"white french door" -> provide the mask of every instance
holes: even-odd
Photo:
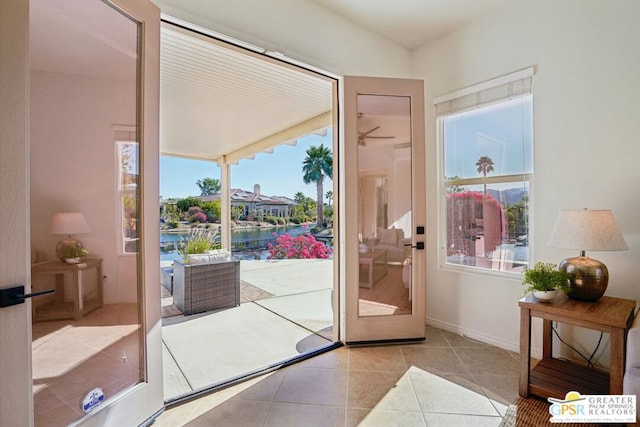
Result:
[[[0,210],[3,237],[0,241],[0,289],[23,284],[27,293],[31,290],[30,264],[30,242],[41,237],[30,232],[30,182],[34,176],[47,171],[30,170],[30,115],[30,88],[32,76],[29,57],[30,41],[35,31],[51,29],[51,25],[63,23],[63,28],[87,33],[86,39],[77,39],[77,44],[87,48],[88,54],[74,57],[75,67],[93,66],[92,79],[108,70],[116,73],[123,70],[96,51],[96,46],[107,46],[122,57],[127,57],[134,75],[127,98],[133,100],[133,116],[128,125],[133,125],[140,148],[136,169],[138,194],[137,217],[139,243],[133,269],[132,292],[136,297],[140,340],[136,349],[137,375],[130,385],[106,396],[104,402],[90,413],[76,417],[71,424],[100,426],[111,425],[139,425],[163,408],[159,280],[159,254],[153,243],[158,241],[158,222],[153,220],[158,211],[159,30],[160,22],[159,9],[149,1],[143,0],[31,0],[27,2],[1,1],[0,6],[0,61],[3,65],[3,77],[0,81],[0,123],[3,128],[0,161],[0,194],[4,204]],[[32,300],[0,309],[0,396],[0,425],[34,425],[32,352]],[[31,66],[60,77],[71,63],[55,50],[64,46],[52,38],[44,51],[31,51]],[[63,150],[72,141],[57,139],[52,132],[47,141]],[[56,110],[65,110],[70,99],[63,96],[58,99]],[[125,40],[120,25],[130,26],[133,40]],[[109,100],[93,97],[89,103],[98,107],[108,104]],[[117,251],[107,244],[96,251],[106,258],[109,251]],[[33,22],[30,35],[30,9],[42,12]],[[88,386],[95,381],[87,371],[82,379]],[[96,358],[93,365],[96,372],[106,370]],[[114,163],[115,154],[104,159],[106,165]],[[115,274],[108,277],[112,287],[119,277]],[[51,164],[51,170],[72,166]],[[77,401],[79,409],[83,397],[78,392]],[[111,125],[125,124],[108,119]],[[78,81],[86,77],[78,72]],[[94,135],[98,135],[102,130],[96,129]],[[105,216],[114,215],[111,209]],[[55,12],[47,17],[47,11]]]
[[[344,182],[341,200],[341,217],[344,223],[344,317],[343,340],[347,343],[425,339],[425,211],[425,149],[423,80],[413,80],[346,76],[343,81],[342,101],[344,116],[342,159]]]

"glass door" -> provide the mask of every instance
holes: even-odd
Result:
[[[424,110],[422,81],[393,79],[346,77],[344,81],[344,104],[345,110],[344,153],[346,194],[358,195],[344,199],[346,226],[345,342],[351,342],[420,339],[424,338],[425,315],[424,284],[425,205]]]
[[[30,159],[31,291],[54,289],[56,293],[32,300],[32,369],[34,425],[139,425],[163,407],[159,296],[158,201],[158,134],[159,10],[152,3],[128,0],[30,0]]]

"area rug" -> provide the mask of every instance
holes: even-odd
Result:
[[[529,398],[517,397],[508,408],[499,427],[546,427],[550,426],[567,427],[592,427],[603,426],[603,424],[581,423],[550,423],[549,403],[543,400],[535,398]]]

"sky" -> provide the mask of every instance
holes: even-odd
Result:
[[[291,198],[299,191],[316,200],[316,183],[304,184],[303,179],[302,165],[309,147],[323,145],[332,151],[332,133],[330,128],[326,136],[310,135],[300,138],[295,146],[283,145],[276,147],[272,153],[258,153],[253,160],[249,159],[242,160],[236,165],[231,165],[231,188],[237,188],[253,192],[254,184],[260,184],[262,194],[269,196],[285,196]],[[184,198],[190,196],[200,196],[200,191],[196,181],[209,177],[220,180],[220,169],[215,162],[188,159],[166,156],[160,156],[160,194],[164,199],[173,198]],[[325,177],[324,186],[324,193],[332,189],[332,181]]]
[[[445,162],[444,173],[446,177],[477,178],[481,176],[477,170],[476,162],[482,156],[489,156],[494,162],[494,170],[489,176],[529,173],[533,172],[532,111],[532,98],[529,96],[483,108],[450,116],[446,120],[444,129],[446,141],[444,152]]]

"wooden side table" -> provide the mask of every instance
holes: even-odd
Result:
[[[79,319],[84,315],[103,306],[102,259],[85,259],[79,264],[69,264],[58,261],[49,261],[33,265],[31,270],[33,279],[39,277],[53,279],[53,283],[49,282],[42,288],[56,288],[56,293],[52,295],[51,301],[45,304],[36,306],[36,301],[32,302],[32,311],[33,321],[68,319]],[[87,295],[83,275],[94,270],[97,290],[94,295]],[[65,294],[65,282],[69,278],[73,295],[70,298],[72,302],[66,301]]]
[[[370,250],[365,253],[359,253],[359,265],[364,267],[365,271],[361,271],[360,274],[359,286],[367,288],[371,290],[374,284],[387,274],[387,250],[382,250],[372,251]]]
[[[618,395],[622,394],[627,332],[634,318],[635,301],[631,300],[604,296],[598,302],[585,302],[570,299],[563,294],[549,303],[540,302],[530,294],[518,301],[521,311],[520,336],[520,353],[521,365],[519,387],[520,396],[526,397],[530,394],[545,398],[551,397],[564,399],[567,392],[574,390],[584,394],[609,394]],[[609,374],[552,358],[552,321],[561,322],[608,333],[610,337],[610,369]],[[531,370],[531,317],[543,318],[543,359]]]

